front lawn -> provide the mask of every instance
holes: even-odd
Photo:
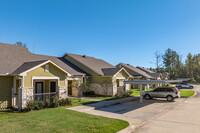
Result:
[[[113,133],[118,131],[128,126],[128,122],[121,120],[113,119],[99,116],[89,115],[91,114],[82,113],[66,109],[67,106],[64,107],[52,108],[37,111],[33,111],[25,113],[14,113],[7,111],[9,112],[0,112],[0,132],[3,133],[8,133],[13,132],[18,133],[22,133],[27,132],[25,133],[36,132],[42,133],[57,132],[61,133],[68,132],[72,133],[77,132],[108,132]],[[79,101],[75,99],[73,99],[73,105],[81,105],[87,103],[91,101],[82,100],[79,103]]]
[[[191,90],[180,90],[180,93],[181,97],[189,97],[194,95],[195,91]]]

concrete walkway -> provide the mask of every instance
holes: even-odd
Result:
[[[185,99],[181,98],[182,99],[176,99],[176,102],[168,102],[164,99],[149,100],[145,100],[142,104],[139,101],[139,97],[128,97],[130,98],[125,98],[107,101],[102,101],[97,103],[79,106],[68,108],[69,109],[95,115],[113,118],[120,119],[128,121],[130,125],[127,129],[120,131],[126,133],[134,131],[135,129],[136,128],[140,126],[153,119],[167,110],[169,110],[178,105],[183,103]]]
[[[197,93],[198,94],[194,97],[189,98],[184,101],[183,103],[178,105],[171,109],[164,112],[152,120],[148,121],[142,125],[139,126],[141,127],[137,129],[134,133],[178,133],[199,133],[200,131],[200,86],[195,86],[195,90]]]

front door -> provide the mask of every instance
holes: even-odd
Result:
[[[72,95],[72,80],[68,80],[68,95]]]
[[[36,94],[34,98],[36,100],[42,100],[43,99],[43,95],[40,94],[43,93],[43,82],[36,82],[35,85],[35,94]]]

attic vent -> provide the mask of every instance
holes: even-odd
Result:
[[[86,55],[81,56],[84,58],[86,58]]]

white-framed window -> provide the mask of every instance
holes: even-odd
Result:
[[[45,72],[49,72],[49,64],[46,64],[45,67]]]

